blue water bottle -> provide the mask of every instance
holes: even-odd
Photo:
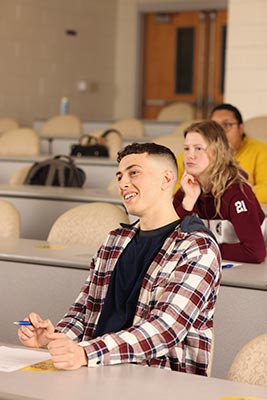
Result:
[[[66,97],[62,97],[60,103],[60,114],[68,114],[69,110],[69,99]]]

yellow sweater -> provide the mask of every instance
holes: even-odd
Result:
[[[259,202],[263,203],[267,203],[267,146],[261,142],[246,136],[243,140],[242,145],[235,157],[239,164],[241,168],[247,172],[249,176],[249,182],[252,186],[252,188]],[[182,175],[184,171],[183,162],[183,152],[177,157],[178,167],[178,179],[176,184],[175,193],[180,186],[180,182]]]

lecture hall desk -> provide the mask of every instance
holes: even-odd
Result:
[[[256,336],[266,331],[267,321],[266,308],[267,310],[267,259],[264,263],[258,264],[243,263],[230,269],[224,269],[215,314],[215,348],[213,366],[213,370],[214,376],[221,377],[225,377],[235,354],[244,344]]]
[[[52,138],[43,136],[40,137],[41,143],[41,154],[49,154],[53,155],[62,154],[70,154],[71,145],[79,143],[79,138],[67,137],[60,136]],[[127,137],[123,138],[122,148],[132,143],[136,142],[140,143],[151,142],[153,138],[149,137]]]
[[[152,138],[156,136],[165,135],[169,134],[174,131],[177,126],[182,121],[163,121],[143,119],[142,121],[144,126],[144,136]],[[111,121],[82,121],[82,133],[85,134],[95,131],[107,129],[116,121],[109,120]],[[33,124],[33,128],[36,132],[40,132],[46,120],[44,119],[36,119]]]
[[[88,267],[92,256],[89,252],[87,246],[59,246],[55,243],[47,248],[47,242],[43,241],[25,239],[9,240],[0,240],[0,300],[3,305],[8,297],[8,313],[3,312],[0,335],[0,341],[6,341],[16,343],[17,338],[12,321],[20,319],[26,315],[29,311],[36,310],[46,317],[50,317],[55,324],[60,319],[78,294],[79,290],[88,274]],[[252,264],[244,264],[228,270],[223,270],[222,282],[217,303],[215,317],[215,345],[212,372],[213,377],[225,378],[233,358],[242,345],[257,335],[266,331],[267,319],[266,315],[267,303],[267,262],[260,265]]]
[[[108,202],[123,207],[121,200],[118,196],[111,194],[108,190],[97,188],[93,189],[89,188],[67,188],[46,186],[24,185],[18,185],[0,184],[0,198],[11,202],[19,210],[21,217],[21,238],[41,239],[46,240],[51,227],[55,220],[64,212],[73,207],[92,202]]]
[[[131,143],[136,142],[142,143],[147,142],[153,141],[153,138],[163,135],[167,135],[174,131],[177,126],[181,122],[169,121],[143,120],[144,128],[144,136],[123,137],[123,147]],[[70,154],[71,145],[78,142],[78,138],[65,136],[66,137],[56,137],[52,138],[43,136],[41,136],[41,154]],[[86,121],[82,123],[82,134],[90,134],[90,132],[107,129],[111,126],[114,121]],[[45,121],[45,120],[40,119],[34,121],[33,128],[36,132],[40,132]]]
[[[54,324],[61,318],[75,299],[88,275],[90,261],[93,256],[85,245],[70,245],[66,246],[55,243],[49,243],[45,241],[24,239],[2,239],[0,242],[0,289],[1,311],[1,318],[0,341],[12,343],[17,343],[17,328],[12,322],[22,319],[31,311],[39,312],[45,318],[50,318]]]
[[[99,188],[106,188],[110,182],[115,176],[117,171],[118,165],[116,161],[101,157],[87,157],[85,158],[74,158],[76,165],[84,170],[86,174],[86,179],[84,187]],[[48,154],[38,156],[28,157],[0,156],[0,183],[8,183],[10,179],[17,171],[26,166],[29,166],[36,162],[42,161],[49,158],[54,157]]]
[[[14,204],[20,212],[21,218],[21,237],[35,239],[46,239],[49,231],[53,223],[57,217],[70,208],[83,204],[96,201],[107,202],[122,206],[121,200],[118,196],[111,193],[105,189],[97,188],[64,188],[44,186],[26,185],[12,185],[0,183],[0,198],[7,200]],[[264,211],[267,213],[267,206],[265,205]],[[130,217],[131,223],[135,220]]]
[[[0,372],[0,398],[18,400],[22,397],[15,397],[15,395],[26,396],[22,398],[49,400],[59,399],[70,400],[76,399],[81,400],[108,400],[127,400],[146,399],[161,400],[165,399],[194,400],[218,400],[223,397],[238,396],[248,396],[261,399],[267,399],[267,388],[253,385],[242,384],[225,380],[198,376],[190,374],[186,374],[129,364],[110,366],[102,366],[95,368],[88,368],[84,367],[74,371],[55,371],[39,372],[19,371],[8,373]],[[7,397],[7,394],[13,394],[14,397]]]

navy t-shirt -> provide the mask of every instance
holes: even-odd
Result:
[[[139,295],[143,279],[149,267],[161,248],[165,240],[175,228],[179,221],[174,222],[158,229],[147,231],[139,230],[120,256],[113,271],[101,314],[93,338],[97,337],[107,333],[116,332],[123,329],[126,329],[132,325]]]

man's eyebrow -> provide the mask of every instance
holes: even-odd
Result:
[[[137,164],[133,164],[129,166],[124,170],[126,171],[134,167],[138,167],[141,168],[141,166]],[[119,170],[116,174],[116,176],[118,176],[122,174],[121,170],[120,172]]]

